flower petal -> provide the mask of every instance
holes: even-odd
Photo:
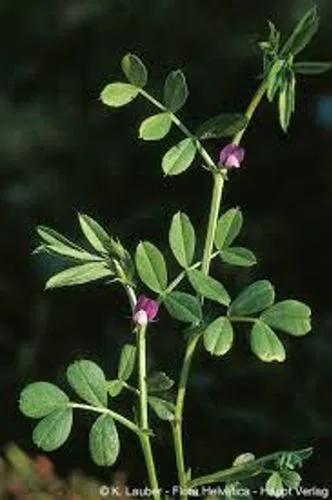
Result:
[[[245,149],[240,146],[231,143],[227,145],[220,151],[219,156],[219,165],[229,168],[239,168],[244,158],[245,154]]]
[[[141,309],[134,314],[133,318],[134,322],[142,326],[146,326],[148,323],[148,316],[146,312],[142,309]]]
[[[145,320],[143,317],[142,312],[146,315],[146,321],[149,322],[153,320],[157,315],[159,309],[159,305],[158,301],[149,298],[144,295],[139,295],[134,311],[133,320],[140,324],[137,318]]]
[[[137,300],[135,307],[135,311],[133,312],[137,312],[142,309],[144,310],[146,305],[146,303],[150,300],[144,295],[140,295]]]
[[[243,147],[237,146],[236,149],[233,154],[238,158],[239,163],[241,163],[244,159],[245,155],[245,151]]]
[[[152,321],[157,315],[159,308],[159,304],[157,301],[150,299],[149,299],[146,304],[145,308],[144,308],[147,314],[149,321]]]
[[[225,162],[225,166],[229,168],[238,168],[240,167],[240,163],[238,158],[235,153],[229,156],[228,157]]]
[[[237,147],[233,144],[228,144],[220,151],[219,155],[219,159],[220,163],[224,164],[229,156],[232,155]]]

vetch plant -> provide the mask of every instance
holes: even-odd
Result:
[[[113,466],[120,452],[119,427],[124,427],[136,435],[141,445],[153,498],[157,500],[162,497],[153,447],[154,433],[150,423],[150,411],[170,424],[181,496],[185,500],[192,489],[216,483],[225,483],[227,499],[233,498],[234,489],[250,478],[261,476],[269,495],[280,496],[284,487],[297,487],[301,480],[298,470],[312,452],[311,448],[292,451],[278,451],[257,459],[252,453],[242,454],[227,468],[199,477],[192,475],[189,460],[184,453],[183,433],[185,401],[192,360],[200,343],[211,356],[224,357],[233,347],[238,323],[246,323],[252,353],[262,362],[283,362],[286,356],[283,335],[304,336],[311,330],[311,312],[308,306],[297,300],[276,300],[274,287],[267,279],[258,279],[241,291],[227,290],[220,279],[220,266],[252,267],[257,263],[254,252],[237,244],[244,220],[240,208],[220,209],[223,190],[234,169],[240,170],[245,160],[245,150],[240,144],[256,109],[265,96],[271,102],[278,98],[279,118],[282,129],[288,130],[295,107],[295,94],[297,75],[322,73],[331,67],[331,63],[315,62],[298,62],[297,58],[318,29],[319,18],[315,6],[303,17],[287,40],[282,42],[280,33],[270,21],[268,39],[260,44],[263,54],[263,71],[260,84],[245,113],[223,113],[204,122],[193,132],[183,123],[178,114],[188,98],[188,86],[182,70],[171,71],[166,78],[162,101],[147,92],[148,71],[137,55],[129,54],[122,59],[122,69],[127,80],[110,83],[101,93],[101,101],[108,107],[122,107],[143,96],[158,111],[143,120],[137,133],[143,141],[161,140],[175,126],[183,137],[162,156],[161,167],[165,176],[175,176],[184,173],[196,163],[207,171],[213,182],[211,203],[202,255],[198,255],[195,229],[188,215],[180,211],[171,220],[168,238],[171,251],[179,267],[178,276],[170,276],[165,258],[160,250],[150,241],[140,241],[134,255],[96,221],[86,214],[78,214],[78,219],[86,244],[79,245],[52,229],[42,226],[37,229],[41,242],[37,250],[63,258],[68,264],[67,269],[51,277],[46,284],[46,289],[80,285],[101,279],[106,285],[119,285],[126,292],[131,313],[127,324],[133,330],[133,342],[123,346],[116,378],[111,380],[94,361],[84,359],[74,362],[68,367],[66,375],[74,400],[57,386],[43,381],[30,384],[20,394],[20,409],[26,416],[39,421],[33,432],[33,442],[45,451],[52,451],[63,445],[70,435],[74,411],[87,411],[95,418],[88,437],[92,460],[99,466]],[[150,327],[158,328],[157,318],[162,310],[173,318],[186,343],[179,379],[175,382],[163,371],[147,372],[146,348]],[[116,397],[124,391],[133,398],[133,414],[124,416],[116,410]],[[209,141],[223,141],[219,156],[215,159],[208,151]],[[216,265],[211,273],[212,260]]]

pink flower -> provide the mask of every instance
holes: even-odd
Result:
[[[159,308],[159,304],[156,300],[150,299],[144,295],[140,295],[138,299],[134,310],[133,317],[133,321],[138,324],[142,326],[146,326],[150,322],[151,322],[156,318]]]
[[[245,150],[241,147],[234,144],[228,144],[220,151],[219,156],[219,165],[224,168],[240,168],[240,167],[245,155]]]

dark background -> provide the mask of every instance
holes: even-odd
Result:
[[[243,111],[257,85],[261,56],[256,44],[266,33],[266,19],[273,19],[285,33],[312,3],[305,0],[179,0],[117,0],[2,1],[0,7],[1,38],[0,53],[0,194],[1,198],[0,289],[0,445],[12,440],[34,454],[30,423],[17,412],[18,391],[28,382],[39,379],[63,383],[65,367],[75,358],[85,356],[100,362],[110,378],[114,376],[121,344],[130,339],[127,304],[121,290],[100,285],[43,293],[43,285],[55,261],[30,255],[37,243],[34,226],[42,223],[79,238],[75,211],[87,212],[106,225],[133,250],[139,239],[149,238],[166,251],[169,218],[179,209],[188,212],[201,234],[206,223],[210,185],[209,176],[198,166],[179,178],[163,179],[160,167],[161,154],[181,136],[177,132],[159,143],[149,144],[138,141],[137,128],[143,117],[155,111],[143,101],[117,111],[103,106],[97,97],[104,84],[121,77],[120,58],[129,50],[141,55],[150,68],[150,91],[158,93],[168,70],[181,67],[187,75],[191,96],[181,116],[190,127],[222,111]],[[287,340],[287,361],[281,365],[261,363],[252,356],[240,330],[235,348],[226,358],[213,360],[204,351],[196,358],[186,411],[186,451],[195,475],[229,465],[236,455],[247,450],[261,453],[314,445],[317,451],[306,467],[306,484],[327,485],[330,475],[332,437],[331,408],[332,358],[331,264],[332,190],[332,112],[331,73],[298,81],[297,112],[288,136],[279,131],[275,106],[263,103],[245,139],[247,157],[244,170],[233,175],[224,199],[225,207],[241,205],[246,219],[242,241],[256,252],[260,265],[253,271],[241,271],[225,276],[235,292],[254,277],[269,278],[276,286],[279,298],[297,297],[311,304],[314,312],[314,331],[307,338]],[[158,327],[152,327],[150,362],[176,376],[184,345],[183,333],[162,314]],[[85,415],[77,415],[72,440],[51,456],[63,474],[76,467],[107,480],[111,474],[91,465],[87,448],[87,434],[91,420]],[[321,30],[301,59],[330,60],[332,52],[332,1],[320,0]],[[122,434],[122,455],[117,467],[127,473],[130,483],[142,483],[144,469],[136,442],[125,430]],[[156,442],[164,485],[175,480],[168,426],[155,422],[160,434]],[[215,155],[222,144],[212,143],[211,152]]]

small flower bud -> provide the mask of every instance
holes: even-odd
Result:
[[[229,169],[234,168],[240,168],[240,167],[245,155],[245,150],[241,147],[234,144],[228,144],[220,151],[219,156],[219,165],[220,167]]]
[[[138,298],[134,311],[133,318],[134,322],[142,326],[146,326],[150,322],[154,320],[157,315],[159,308],[159,304],[156,300],[150,299],[143,295]]]

